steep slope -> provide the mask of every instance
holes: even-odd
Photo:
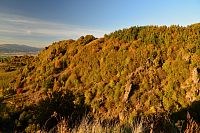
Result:
[[[73,98],[73,106],[83,113],[87,107],[88,113],[95,119],[105,120],[118,119],[123,123],[127,118],[130,120],[139,115],[146,115],[154,113],[175,112],[189,106],[193,101],[198,101],[200,97],[199,93],[200,63],[200,24],[186,26],[188,27],[174,26],[155,26],[133,27],[126,29],[120,30],[104,36],[104,38],[96,38],[91,35],[81,37],[77,40],[65,40],[54,43],[44,50],[36,57],[34,62],[26,66],[21,72],[16,81],[12,84],[12,88],[17,91],[20,87],[24,90],[22,94],[15,96],[14,103],[22,110],[26,110],[27,105],[36,106],[42,100],[54,97],[54,93],[60,93],[64,95],[70,93]],[[55,111],[64,116],[59,104],[59,110],[54,106],[49,107],[48,115]],[[47,115],[43,120],[44,123],[51,116]],[[28,123],[31,125],[35,121]],[[68,108],[62,108],[66,111]]]

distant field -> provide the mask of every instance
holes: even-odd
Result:
[[[29,53],[25,52],[18,52],[16,53],[0,53],[0,57],[13,56],[22,56],[26,55],[31,56],[35,56],[39,53],[37,52],[27,52]]]
[[[16,74],[17,72],[16,71],[8,72],[4,72],[0,71],[0,88],[4,89],[8,87],[8,84],[10,83],[10,79],[11,81],[12,79]]]
[[[0,63],[0,92],[4,89],[8,88],[10,82],[17,73],[17,71],[13,71],[7,72],[6,73],[5,68],[9,65],[5,63]]]

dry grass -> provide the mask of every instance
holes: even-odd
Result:
[[[57,125],[57,132],[60,133],[65,133],[69,132],[69,130],[65,119],[61,120]]]
[[[187,125],[185,130],[184,133],[199,133],[200,131],[200,127],[197,122],[196,123],[190,115],[188,111],[187,113]]]
[[[7,96],[7,92],[11,91],[10,90],[9,86],[10,82],[14,77],[15,75],[16,77],[17,71],[7,72],[2,71],[0,67],[0,98],[5,97],[6,94]]]
[[[86,118],[84,118],[80,124],[80,125],[72,129],[69,129],[67,123],[68,122],[64,119],[63,119],[58,123],[56,127],[53,128],[48,132],[52,133],[56,132],[57,133],[141,133],[145,132],[146,129],[145,128],[143,125],[143,121],[142,120],[138,121],[136,121],[132,124],[121,125],[118,123],[112,125],[108,123],[105,125],[101,124],[101,122],[99,121],[97,121],[89,122],[90,121]],[[38,133],[47,133],[43,131],[42,131],[38,131]]]
[[[17,72],[18,71],[5,72],[4,68],[5,69],[6,66],[7,68],[8,64],[4,63],[0,63],[0,89],[5,89],[9,87],[10,79],[11,81],[13,77],[16,76]]]
[[[62,119],[55,127],[51,129],[48,133],[149,133],[160,132],[164,133],[173,132],[195,133],[199,133],[200,131],[200,127],[198,123],[194,121],[192,117],[191,118],[189,113],[187,114],[189,114],[186,121],[184,121],[186,125],[185,127],[181,126],[183,127],[176,126],[171,123],[172,124],[169,128],[169,125],[164,125],[167,124],[163,121],[169,121],[167,117],[156,117],[156,120],[149,122],[147,117],[133,120],[133,122],[124,124],[117,123],[113,124],[109,123],[103,123],[100,121],[89,121],[89,120],[86,116],[81,122],[81,123],[72,129],[68,128],[67,120],[62,118]],[[43,131],[42,131],[38,131],[38,133],[47,133]]]
[[[0,88],[2,88],[6,86],[6,84],[10,83],[10,80],[16,75],[17,71],[14,71],[10,72],[0,72]]]

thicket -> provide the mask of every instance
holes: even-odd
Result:
[[[96,38],[91,35],[87,35],[76,40],[64,40],[59,42],[55,42],[44,50],[40,52],[38,56],[34,58],[34,62],[27,64],[19,75],[15,83],[12,87],[16,90],[20,87],[27,92],[21,94],[22,100],[20,109],[27,104],[38,104],[38,102],[52,93],[66,91],[72,91],[74,98],[73,103],[79,102],[90,107],[89,114],[95,119],[101,120],[110,119],[117,119],[122,123],[127,115],[130,120],[137,116],[161,113],[171,113],[180,111],[181,109],[189,107],[194,101],[198,101],[200,97],[199,93],[200,63],[200,24],[194,24],[186,27],[173,25],[169,27],[165,26],[137,26],[126,29],[116,31],[107,35],[102,38]],[[38,94],[37,100],[31,95]],[[17,94],[14,99],[19,97]],[[43,123],[39,123],[40,127]],[[65,110],[64,105],[62,110]]]

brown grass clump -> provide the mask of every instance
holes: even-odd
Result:
[[[188,111],[187,113],[187,125],[185,130],[184,133],[199,133],[200,131],[200,127],[198,123],[194,121],[192,117],[190,115]]]
[[[128,124],[128,123],[123,125],[119,123],[113,123],[97,121],[89,121],[89,119],[88,118],[84,118],[81,122],[80,125],[77,126],[72,129],[68,128],[68,125],[66,119],[62,119],[56,126],[49,131],[49,132],[64,133],[142,133],[148,131],[150,130],[148,128],[144,126],[143,120],[135,120],[132,124]],[[46,133],[45,131],[41,131],[41,130],[37,132],[40,133]]]

